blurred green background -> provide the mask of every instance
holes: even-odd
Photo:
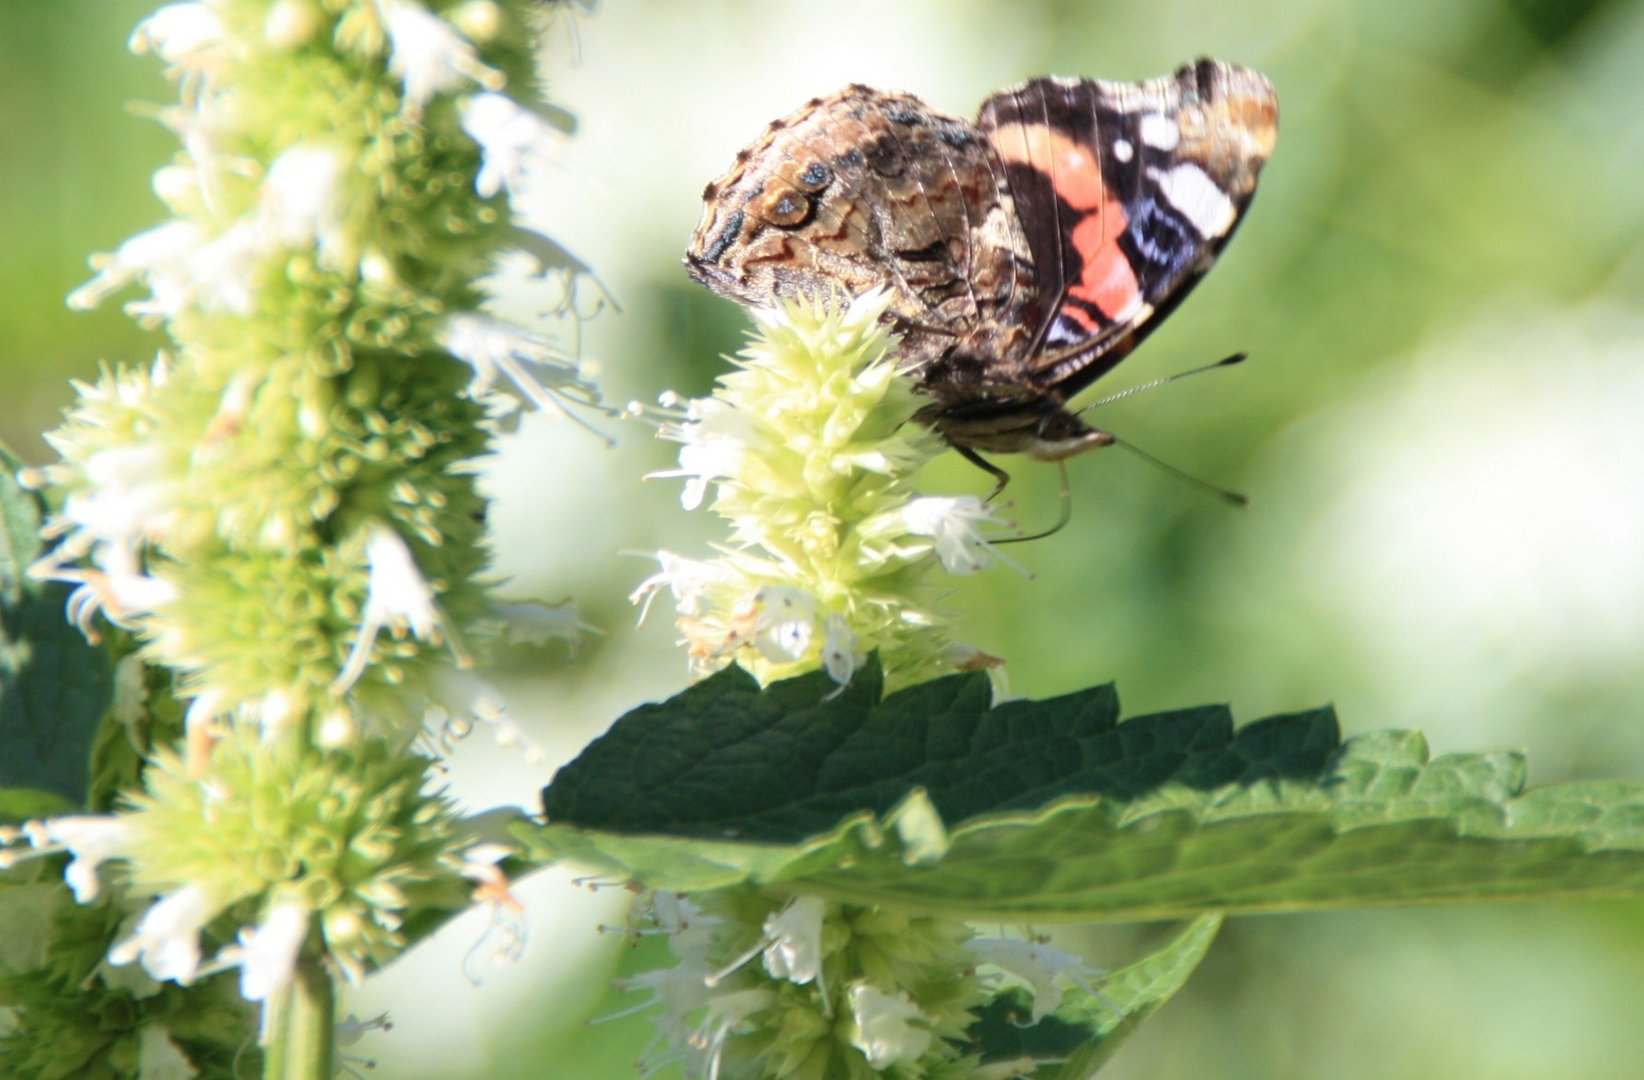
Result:
[[[582,130],[536,187],[532,216],[591,264],[623,307],[589,321],[582,341],[613,400],[705,391],[746,324],[742,312],[686,282],[678,260],[699,212],[698,193],[770,119],[852,80],[915,92],[937,107],[968,116],[992,89],[1037,73],[1152,77],[1202,53],[1262,68],[1278,85],[1282,114],[1279,144],[1242,233],[1193,298],[1102,386],[1111,390],[1248,349],[1250,363],[1102,409],[1097,422],[1198,475],[1251,494],[1251,508],[1236,513],[1115,449],[1072,462],[1073,521],[1054,537],[1011,549],[1032,578],[1000,568],[964,582],[951,598],[965,638],[1006,659],[1012,692],[1039,697],[1115,678],[1130,712],[1225,700],[1242,720],[1333,701],[1348,731],[1420,726],[1436,749],[1525,747],[1535,782],[1644,772],[1644,3],[1543,0],[1305,0],[1109,2],[607,0],[596,13],[566,2],[545,48],[551,97],[581,117]],[[1620,903],[1341,913],[1235,921],[1187,991],[1138,1035],[1105,1075],[1127,1077],[1541,1078],[1644,1076],[1644,906]],[[0,438],[32,461],[48,454],[38,436],[101,360],[145,363],[160,343],[116,310],[71,315],[61,298],[89,275],[83,258],[161,220],[147,177],[172,151],[172,138],[128,103],[170,100],[156,63],[125,53],[128,30],[153,5],[114,0],[0,0]],[[499,566],[521,595],[574,596],[603,632],[576,651],[526,654],[492,680],[550,754],[545,767],[473,741],[458,750],[451,787],[477,806],[532,802],[551,770],[626,707],[678,690],[687,677],[665,616],[637,629],[625,594],[653,568],[636,551],[703,552],[713,522],[679,510],[677,481],[639,481],[671,455],[638,429],[611,452],[567,424],[530,417],[489,469]],[[526,883],[533,934],[524,964],[499,969],[469,952],[485,927],[471,916],[358,990],[350,1008],[392,1011],[397,1030],[358,1046],[386,1078],[627,1077],[648,1035],[630,1021],[583,1029],[621,947],[595,924],[621,922],[621,890],[591,891],[556,873]],[[1006,497],[1024,524],[1055,518],[1056,470],[1019,462]],[[1122,964],[1143,934],[1067,932],[1097,963]],[[937,466],[933,485],[984,492],[987,479],[960,461]]]

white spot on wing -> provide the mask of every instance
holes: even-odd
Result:
[[[1111,146],[1115,158],[1121,162],[1129,162],[1134,154],[1134,149],[1131,143],[1123,138],[1116,138]]]
[[[1197,164],[1181,163],[1167,170],[1149,169],[1147,174],[1158,186],[1170,204],[1188,220],[1200,235],[1208,239],[1224,236],[1232,226],[1237,215],[1233,201]]]
[[[1159,114],[1148,114],[1141,117],[1138,124],[1138,129],[1141,140],[1147,145],[1163,151],[1173,150],[1178,144],[1181,130],[1173,119]]]
[[[1080,340],[1084,337],[1083,330],[1064,316],[1058,315],[1046,335],[1046,344],[1053,346],[1071,345]]]

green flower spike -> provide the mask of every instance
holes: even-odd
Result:
[[[562,137],[536,99],[535,30],[545,16],[537,0],[197,0],[164,5],[134,31],[130,47],[162,59],[180,100],[152,112],[179,137],[181,152],[152,178],[170,218],[93,260],[94,277],[68,299],[80,309],[132,290],[126,311],[169,338],[152,365],[103,371],[48,438],[61,459],[28,475],[31,486],[52,491],[51,548],[31,564],[33,578],[73,585],[68,615],[91,638],[110,622],[139,690],[119,761],[93,777],[97,813],[44,820],[0,837],[0,863],[66,852],[69,889],[113,918],[97,943],[120,978],[157,980],[192,1003],[218,991],[207,976],[237,968],[242,999],[262,1003],[266,1075],[305,1079],[333,1074],[334,979],[358,980],[474,898],[490,906],[508,953],[520,935],[503,863],[514,849],[482,844],[432,786],[433,761],[408,749],[438,742],[426,719],[479,638],[502,635],[519,612],[492,603],[477,464],[520,400],[559,414],[600,406],[571,349],[487,312],[487,279],[513,251],[548,251],[516,222],[512,199]],[[0,1052],[0,1074],[52,1052],[45,997],[33,997]],[[477,718],[513,742],[521,733],[472,680],[472,700],[443,714]],[[52,1075],[129,1075],[90,1057]],[[167,1015],[160,1047],[184,1046],[186,1021]],[[576,632],[574,611],[525,630]]]
[[[679,1061],[692,1076],[744,1080],[768,1078],[866,1080],[885,1075],[907,1080],[1007,1077],[962,1051],[975,1012],[986,1000],[991,984],[975,975],[976,960],[964,946],[970,932],[962,921],[832,904],[813,897],[775,898],[750,890],[724,890],[688,899],[674,894],[653,894],[649,911],[680,961],[677,967],[644,973],[622,983],[622,988],[651,994],[637,1009],[661,1008],[657,1023],[661,1039],[642,1066],[648,1070]]]
[[[663,551],[656,555],[662,568],[635,591],[634,600],[648,604],[664,588],[673,595],[693,665],[706,672],[737,660],[764,683],[822,666],[839,685],[847,683],[868,652],[878,650],[892,685],[910,684],[957,668],[998,662],[948,638],[945,616],[934,606],[943,586],[934,571],[970,574],[1003,557],[981,537],[980,526],[1001,524],[975,496],[921,497],[910,478],[944,447],[939,437],[912,419],[923,403],[913,382],[897,372],[892,338],[881,322],[888,298],[875,292],[843,305],[788,304],[755,314],[759,329],[711,397],[690,402],[663,426],[663,435],[681,443],[680,467],[657,475],[687,477],[682,502],[688,510],[701,505],[713,487],[712,509],[729,523],[730,538],[714,559],[698,560]]]

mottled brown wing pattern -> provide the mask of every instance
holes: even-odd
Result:
[[[1012,306],[1032,291],[1019,277],[1030,269],[1017,258],[1027,250],[990,162],[992,151],[969,123],[931,110],[912,96],[852,86],[774,123],[725,176],[707,185],[704,215],[685,257],[689,273],[715,291],[747,304],[766,304],[776,296],[826,297],[840,290],[853,297],[878,287],[891,292],[890,315],[903,337],[904,362],[918,368],[963,341],[1021,323]]]

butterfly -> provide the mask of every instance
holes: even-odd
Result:
[[[988,97],[973,124],[932,109],[912,95],[852,85],[776,121],[704,190],[704,212],[684,258],[689,275],[715,292],[748,305],[767,306],[778,297],[822,298],[885,289],[891,297],[885,318],[900,338],[900,363],[932,401],[917,415],[975,462],[1002,477],[979,453],[1019,453],[1054,461],[1115,440],[1066,408],[1067,400],[1119,363],[1182,300],[1213,263],[1248,208],[1276,138],[1277,99],[1269,79],[1252,70],[1205,58],[1162,78],[1133,83],[1048,77],[1029,80]]]

